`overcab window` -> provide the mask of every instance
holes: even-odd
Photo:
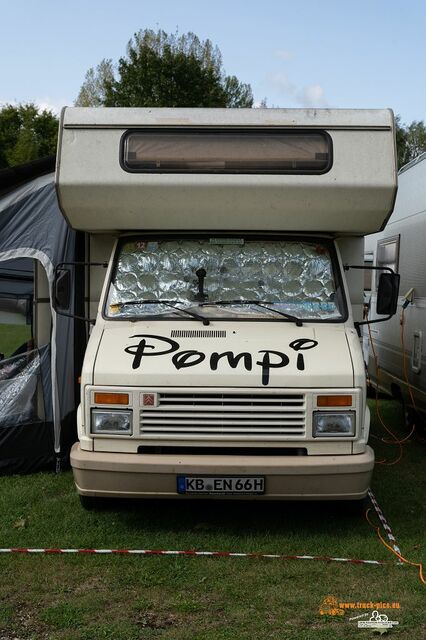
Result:
[[[332,144],[330,136],[325,131],[314,131],[264,128],[260,129],[157,129],[149,128],[126,132],[122,138],[121,155],[121,165],[126,171],[145,173],[198,173],[221,174],[319,174],[327,172],[332,166]]]

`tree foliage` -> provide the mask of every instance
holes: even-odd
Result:
[[[423,121],[414,121],[408,125],[402,124],[401,121],[400,116],[396,116],[396,138],[398,162],[398,168],[400,168],[421,154],[426,151],[426,128]]]
[[[220,50],[208,40],[202,41],[192,32],[181,35],[146,29],[138,32],[128,43],[126,56],[120,58],[115,68],[111,60],[104,59],[95,69],[91,68],[87,73],[76,102],[76,106],[179,107],[251,107],[253,103],[253,95],[250,85],[240,82],[236,76],[227,76],[224,72]]]
[[[114,78],[114,67],[111,59],[104,59],[97,65],[96,69],[90,68],[86,73],[84,81],[75,104],[82,107],[100,107],[104,105],[106,100],[106,88],[112,85]]]
[[[7,104],[0,109],[0,169],[28,162],[35,159],[50,155],[56,152],[58,125],[58,120],[52,112],[47,110],[41,110],[33,103],[15,105]]]

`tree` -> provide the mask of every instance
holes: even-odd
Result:
[[[114,80],[114,71],[113,64],[111,59],[103,59],[95,69],[91,68],[86,72],[84,81],[75,104],[82,107],[99,107],[104,105],[106,98],[106,87],[111,85]]]
[[[401,118],[398,114],[395,118],[396,136],[397,160],[398,168],[401,168],[406,162],[405,160],[407,151],[406,147],[407,143],[406,137],[406,131],[404,126],[401,122]]]
[[[119,59],[116,69],[111,60],[104,60],[95,68],[88,71],[76,101],[76,106],[176,107],[253,107],[253,95],[250,85],[241,82],[234,76],[227,76],[223,69],[221,52],[209,40],[201,41],[193,32],[181,35],[146,29],[134,34],[127,47],[127,55]]]
[[[421,154],[426,151],[426,128],[423,121],[414,121],[408,126],[401,123],[400,116],[396,116],[396,138],[398,162],[398,168],[400,168]]]
[[[415,158],[426,150],[426,128],[423,121],[413,121],[406,129],[406,137],[407,159],[409,161]]]
[[[40,111],[36,105],[32,103],[15,105],[7,104],[0,109],[0,169],[23,163],[56,153],[58,125],[58,120],[52,112],[47,110]]]

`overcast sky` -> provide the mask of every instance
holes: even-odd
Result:
[[[269,106],[294,107],[302,106],[360,108],[392,107],[406,122],[426,118],[426,84],[424,80],[426,56],[426,2],[410,0],[292,0],[144,0],[13,0],[0,0],[0,104],[31,101],[58,110],[64,105],[73,105],[87,69],[106,57],[117,61],[125,52],[126,44],[135,31],[145,28],[161,28],[168,32],[195,32],[201,39],[210,38],[222,51],[225,71],[252,85],[256,103],[266,97]]]

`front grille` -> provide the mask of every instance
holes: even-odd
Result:
[[[303,438],[305,434],[305,399],[303,394],[265,393],[246,394],[236,393],[212,393],[201,391],[197,393],[166,392],[159,394],[158,407],[145,407],[140,411],[141,429],[141,436],[148,439],[199,440],[267,440],[282,441],[291,438]]]

